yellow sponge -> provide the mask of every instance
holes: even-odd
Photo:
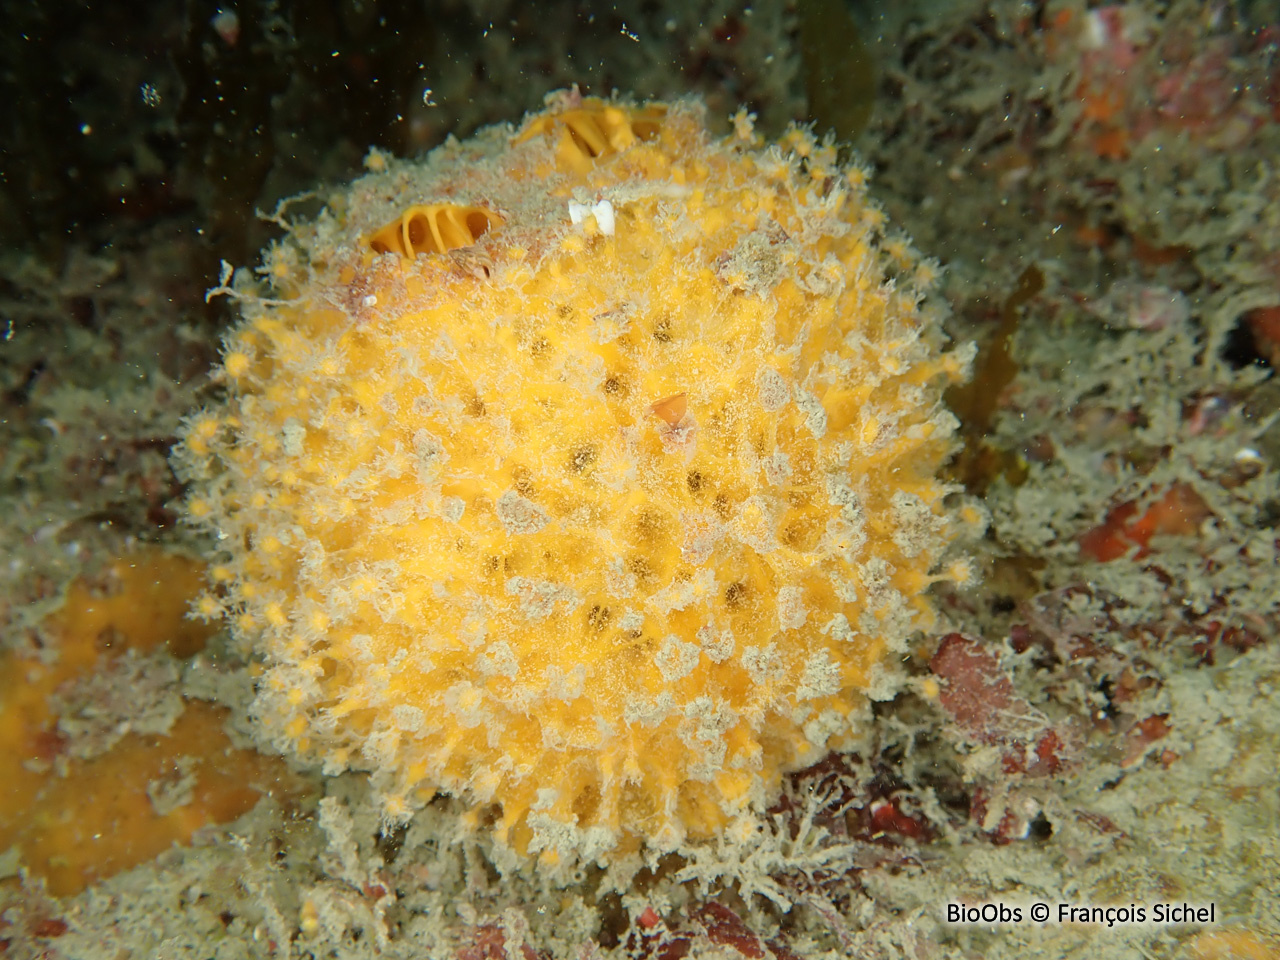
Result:
[[[929,269],[901,242],[881,252],[882,213],[866,199],[860,170],[840,168],[833,149],[794,129],[780,146],[760,147],[745,114],[728,140],[711,137],[696,103],[639,107],[563,96],[517,131],[497,128],[362,179],[266,255],[275,299],[244,298],[244,321],[227,341],[227,405],[192,417],[181,458],[193,485],[188,515],[218,533],[219,596],[236,634],[265,660],[257,711],[273,739],[330,770],[369,769],[394,820],[441,790],[499,810],[496,837],[518,854],[601,859],[620,848],[675,849],[769,803],[784,774],[858,739],[869,696],[889,693],[892,661],[933,617],[925,588],[964,571],[941,560],[953,535],[936,472],[952,449],[953,418],[939,404],[942,384],[963,374],[968,354],[941,352],[942,333],[919,306]],[[413,240],[408,223],[432,237],[431,217],[466,226],[473,246]]]

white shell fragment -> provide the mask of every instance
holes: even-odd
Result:
[[[614,210],[610,201],[602,200],[594,204],[585,204],[574,201],[569,201],[569,214],[572,225],[580,225],[588,215],[593,216],[601,233],[607,236],[612,236],[615,232],[615,221]]]

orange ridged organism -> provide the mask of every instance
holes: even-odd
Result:
[[[419,253],[443,254],[455,249],[472,245],[490,229],[501,224],[500,218],[493,212],[482,208],[444,204],[413,205],[399,217],[374,233],[367,242],[375,253],[395,253],[411,259]]]

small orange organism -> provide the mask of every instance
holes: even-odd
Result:
[[[446,204],[414,205],[387,225],[373,234],[369,241],[370,248],[379,253],[394,253],[411,258],[420,252],[441,254],[473,244],[491,228],[501,223],[500,218],[490,210],[474,206],[467,207]]]
[[[648,413],[659,418],[672,427],[677,426],[684,418],[688,408],[687,395],[681,392],[655,402],[646,409]]]
[[[1094,560],[1106,562],[1121,558],[1132,552],[1137,560],[1150,554],[1150,540],[1156,536],[1191,536],[1198,532],[1202,523],[1212,515],[1206,503],[1191,487],[1182,482],[1172,485],[1139,516],[1137,502],[1125,502],[1111,509],[1102,524],[1082,534],[1078,541],[1081,552]]]

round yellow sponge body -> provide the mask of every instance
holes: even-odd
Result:
[[[962,375],[966,351],[941,352],[938,326],[919,306],[930,269],[903,241],[883,238],[883,215],[866,199],[861,174],[801,129],[764,148],[743,114],[724,140],[708,134],[699,104],[633,106],[562,95],[520,129],[493,128],[410,165],[371,154],[366,175],[267,252],[270,300],[237,283],[245,320],[226,340],[226,405],[191,417],[178,459],[193,483],[187,513],[219,535],[210,598],[263,661],[256,710],[269,738],[333,771],[368,769],[394,820],[441,790],[493,811],[495,838],[517,854],[599,859],[621,848],[673,849],[767,806],[785,774],[855,741],[866,726],[867,698],[890,693],[893,662],[932,617],[927,585],[963,572],[941,560],[954,529],[936,473],[952,449],[953,418],[940,406],[941,385]]]

